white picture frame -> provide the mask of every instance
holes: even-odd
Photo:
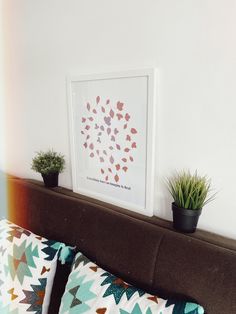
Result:
[[[149,216],[153,215],[155,145],[156,95],[156,69],[140,69],[113,73],[73,76],[67,77],[68,109],[72,172],[73,191],[103,201]]]

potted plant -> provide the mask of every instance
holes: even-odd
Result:
[[[42,176],[46,187],[54,187],[58,186],[58,176],[64,169],[65,165],[65,161],[64,156],[59,153],[57,153],[52,150],[49,150],[45,152],[40,151],[35,154],[37,155],[33,158],[32,163],[31,169],[32,169],[37,172],[41,173]]]
[[[192,174],[188,171],[183,170],[179,172],[167,179],[167,183],[168,189],[174,200],[172,204],[173,220],[173,227],[177,230],[184,232],[192,233],[195,232],[199,217],[202,211],[203,206],[204,206],[208,203],[214,199],[215,195],[209,196],[211,188],[211,183],[210,179],[206,176],[199,176],[196,171]]]

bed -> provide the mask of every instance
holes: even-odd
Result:
[[[42,236],[76,246],[89,258],[104,268],[122,278],[128,282],[149,292],[164,297],[169,296],[196,301],[203,305],[207,314],[236,314],[236,241],[214,234],[205,231],[197,230],[195,234],[184,234],[173,231],[171,222],[154,217],[150,218],[74,193],[70,190],[60,187],[49,189],[44,187],[41,182],[10,177],[8,181],[9,205],[9,220]],[[53,288],[49,313],[54,314],[58,313],[60,301],[70,269],[58,265],[55,281]]]

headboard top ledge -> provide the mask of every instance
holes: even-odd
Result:
[[[72,246],[76,245],[84,254],[104,268],[123,278],[123,279],[148,291],[163,296],[184,297],[198,302],[205,307],[206,313],[211,314],[236,314],[236,240],[230,239],[200,230],[191,235],[178,233],[172,229],[171,223],[155,217],[147,217],[77,194],[64,188],[46,189],[39,181],[9,178],[10,208],[10,220],[43,236],[56,240],[65,242]]]

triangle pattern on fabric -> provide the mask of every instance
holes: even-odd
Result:
[[[107,310],[107,308],[100,308],[96,310],[96,313],[99,314],[105,314]]]
[[[14,294],[14,288],[11,289],[7,291],[11,296],[11,299],[12,301],[18,297],[18,295]]]
[[[69,293],[74,297],[71,304],[70,308],[75,307],[73,306],[79,305],[83,302],[79,300],[76,296],[77,292],[80,287],[80,285],[79,285],[75,287],[73,287],[73,288],[69,290]]]

